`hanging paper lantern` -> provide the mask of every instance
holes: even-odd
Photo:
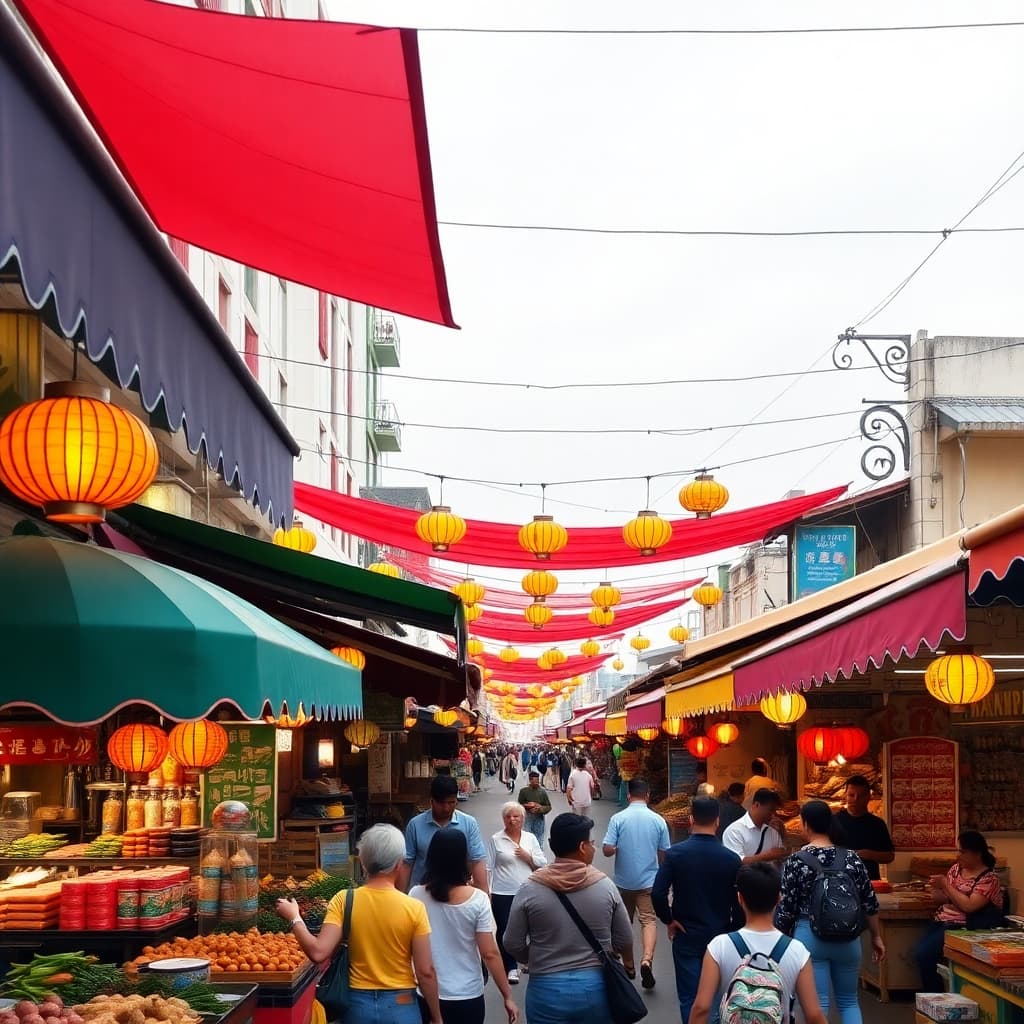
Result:
[[[391,578],[397,578],[401,575],[398,567],[388,562],[374,562],[369,565],[368,571]]]
[[[833,730],[839,747],[839,755],[846,761],[853,761],[863,756],[869,748],[870,740],[867,732],[858,727],[850,726],[835,726]]]
[[[177,762],[187,768],[205,769],[214,766],[222,760],[228,749],[228,736],[226,730],[217,722],[205,720],[179,723],[172,728],[168,736],[169,753]]]
[[[597,608],[607,611],[621,602],[621,591],[617,588],[609,581],[603,581],[598,587],[591,591],[591,598],[593,605]]]
[[[592,625],[602,628],[610,627],[614,621],[615,613],[610,609],[606,610],[598,607],[593,607],[588,613],[588,619]]]
[[[549,560],[552,554],[567,546],[568,532],[549,515],[535,515],[530,523],[523,525],[518,532],[519,545],[526,551],[535,555],[538,560]]]
[[[342,660],[347,662],[361,671],[365,668],[366,660],[365,655],[359,650],[355,648],[344,646],[333,647],[331,653]]]
[[[657,727],[642,727],[636,730],[636,734],[643,742],[650,742],[658,738],[660,731]]]
[[[558,587],[558,580],[553,574],[545,570],[535,570],[528,573],[522,578],[521,585],[524,592],[533,598],[535,602],[544,602],[548,596],[554,594]]]
[[[484,613],[484,609],[479,604],[469,604],[464,606],[464,615],[466,623],[472,623],[481,617]]]
[[[540,630],[553,619],[553,614],[550,608],[545,604],[534,603],[527,606],[524,610],[524,616],[534,629]]]
[[[303,553],[311,553],[316,546],[317,538],[315,533],[305,528],[297,518],[289,529],[277,528],[273,535],[273,544]]]
[[[168,736],[158,726],[147,724],[130,724],[117,729],[111,736],[107,744],[107,753],[110,760],[115,766],[126,772],[140,773],[152,771],[164,761],[169,749]]]
[[[417,715],[411,714],[407,714],[404,719],[403,725],[406,730],[411,729],[417,725],[419,719]]]
[[[983,700],[991,691],[995,681],[994,672],[990,663],[980,656],[967,652],[958,652],[944,655],[933,660],[926,669],[924,679],[927,690],[936,699],[957,708]]]
[[[686,743],[686,747],[690,754],[698,760],[706,760],[716,752],[718,748],[717,741],[706,735],[698,735],[690,738]]]
[[[498,656],[502,663],[511,664],[519,660],[520,655],[518,650],[513,646],[507,645],[499,651]]]
[[[414,528],[420,540],[431,545],[435,552],[445,552],[464,538],[467,528],[465,521],[452,513],[449,506],[432,506],[430,511],[420,516]]]
[[[444,727],[451,727],[458,719],[458,713],[452,709],[439,709],[434,712],[433,717],[435,723]]]
[[[705,583],[695,589],[691,595],[693,600],[705,607],[710,607],[716,605],[722,600],[723,592],[718,586],[711,583]]]
[[[376,723],[360,719],[349,723],[344,730],[343,736],[354,746],[363,748],[373,745],[379,738],[382,732]]]
[[[834,729],[830,727],[817,726],[807,729],[801,733],[797,741],[797,746],[800,753],[817,764],[827,764],[841,754],[839,739]]]
[[[661,729],[667,734],[673,737],[678,737],[681,735],[685,735],[688,730],[689,725],[686,719],[678,717],[674,717],[664,719],[661,724]]]
[[[621,672],[624,667],[624,662],[618,657],[613,660],[612,665],[613,670],[617,672]]]
[[[107,509],[118,508],[136,501],[151,484],[160,465],[157,445],[147,426],[133,414],[110,403],[109,390],[78,381],[47,383],[42,399],[14,408],[0,423],[0,479],[15,495],[30,504],[41,507],[47,519],[58,522],[77,523],[103,522]]]
[[[550,651],[545,651],[536,659],[536,663],[539,668],[546,670],[553,668],[553,666],[550,660]]]
[[[304,704],[300,702],[295,717],[284,713],[276,717],[269,715],[264,716],[264,723],[283,729],[295,729],[300,728],[306,724],[310,719],[304,708]]]
[[[474,579],[470,577],[467,577],[453,585],[451,589],[453,593],[461,599],[465,605],[473,605],[482,601],[486,592],[485,588]]]
[[[688,629],[680,624],[670,627],[669,634],[670,639],[676,643],[683,644],[688,640],[690,634]]]
[[[799,692],[789,693],[783,692],[762,698],[760,702],[760,709],[765,718],[782,728],[789,728],[804,715],[807,709],[807,703],[805,697]]]
[[[682,487],[677,496],[682,508],[694,513],[698,519],[706,519],[726,505],[729,499],[729,492],[722,484],[714,480],[712,474],[702,473],[696,476],[694,480]]]
[[[466,649],[468,654],[472,657],[476,657],[484,653],[484,644],[482,640],[476,637],[470,637],[467,641]]]
[[[630,646],[640,654],[651,646],[651,641],[641,634],[639,634],[630,639]]]
[[[641,510],[638,515],[623,527],[623,539],[627,545],[637,550],[641,556],[652,556],[672,538],[672,525],[658,516],[654,510]]]
[[[482,674],[483,680],[488,681],[493,678],[494,674],[494,670],[489,668],[483,668]]]
[[[713,739],[720,747],[727,747],[739,737],[739,729],[734,723],[726,721],[718,723],[711,728],[708,732],[709,737]]]
[[[595,657],[599,655],[601,650],[601,645],[596,641],[589,639],[581,644],[579,649],[582,656],[589,658]]]
[[[566,663],[568,659],[567,655],[557,646],[547,650],[548,660],[551,667],[556,667]]]

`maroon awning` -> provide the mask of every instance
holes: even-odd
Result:
[[[319,21],[237,16],[147,0],[15,0],[157,226],[172,235],[248,265],[326,292],[453,327],[437,229],[416,32]]]
[[[805,690],[880,667],[886,661],[915,656],[922,647],[934,651],[946,637],[962,642],[966,635],[966,574],[959,555],[912,574],[753,651],[734,667],[736,705],[750,704],[773,692]]]
[[[665,688],[660,687],[627,703],[626,710],[626,726],[628,731],[633,732],[641,728],[659,728],[663,719]]]

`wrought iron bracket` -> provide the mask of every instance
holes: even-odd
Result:
[[[849,328],[838,336],[838,341],[832,351],[832,362],[837,369],[853,369],[855,364],[854,354],[851,350],[856,342],[860,343],[883,375],[889,381],[909,387],[910,370],[909,363],[911,335],[863,335],[856,333],[853,328]],[[888,345],[874,345],[879,342],[888,343]]]
[[[861,467],[867,477],[877,483],[889,478],[900,463],[904,472],[909,471],[910,453],[910,443],[909,428],[905,417],[894,405],[910,403],[887,403],[864,399],[863,403],[869,406],[863,413],[860,420],[860,431],[863,439],[872,443],[864,451],[861,458]]]

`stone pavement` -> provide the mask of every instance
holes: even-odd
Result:
[[[663,930],[660,930],[654,965],[657,987],[643,994],[649,1005],[649,1014],[643,1024],[680,1024],[678,1003],[676,997],[671,951]],[[494,778],[484,776],[484,792],[472,795],[469,801],[460,803],[459,810],[473,815],[477,820],[485,839],[501,827],[500,807],[509,797],[505,788]],[[861,992],[861,1006],[865,1024],[913,1024],[914,1014],[912,1001],[883,1004],[870,992]],[[597,847],[594,865],[612,875],[613,863],[601,853],[601,843],[609,818],[619,808],[608,798],[593,803],[591,815],[595,821],[594,837]],[[503,1003],[495,986],[489,983],[486,987],[486,1019],[493,1024],[500,1024],[505,1018]],[[524,1008],[525,992],[529,976],[525,975],[521,984],[512,988],[520,1010],[520,1022],[527,1024]],[[553,807],[550,817],[569,809],[565,797],[559,793],[549,793]],[[639,926],[635,924],[637,964],[640,962]],[[830,1019],[838,1023],[838,1016],[833,1012]],[[545,852],[550,858],[550,850],[545,842]],[[605,783],[606,794],[610,787]]]

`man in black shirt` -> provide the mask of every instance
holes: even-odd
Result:
[[[720,817],[717,832],[717,836],[721,839],[723,833],[726,828],[745,814],[744,807],[745,785],[741,782],[733,782],[719,799],[720,805]]]
[[[870,797],[870,784],[864,776],[853,776],[847,782],[845,793],[845,808],[836,814],[836,821],[841,831],[842,845],[855,851],[864,863],[872,880],[880,879],[879,865],[891,863],[895,857],[895,849],[888,829],[883,819],[867,810]]]

